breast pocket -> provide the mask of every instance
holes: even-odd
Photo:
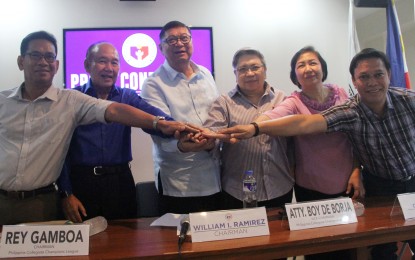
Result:
[[[33,121],[33,124],[31,124],[31,132],[33,133],[32,137],[40,141],[47,143],[53,143],[60,142],[63,138],[68,127],[64,119],[57,118],[41,118]]]

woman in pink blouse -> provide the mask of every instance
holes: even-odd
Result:
[[[332,198],[346,195],[356,198],[363,195],[364,191],[361,184],[359,167],[354,162],[352,148],[345,133],[339,133],[305,135],[294,137],[295,151],[295,194],[297,201],[305,201]],[[311,46],[307,46],[298,51],[292,58],[290,77],[293,83],[298,86],[301,91],[296,91],[284,101],[272,110],[263,114],[257,121],[261,121],[296,114],[314,114],[319,113],[333,106],[343,103],[349,98],[344,89],[334,84],[323,83],[327,77],[327,64],[318,52]]]
[[[294,189],[296,200],[300,202],[305,201],[333,198],[341,196],[349,196],[356,198],[364,194],[363,186],[360,177],[360,168],[353,158],[352,147],[344,133],[337,132],[328,134],[324,133],[320,134],[294,136],[295,162],[295,185]],[[333,106],[343,103],[349,98],[344,89],[334,84],[323,83],[327,77],[327,64],[320,54],[312,46],[307,46],[298,51],[292,58],[290,77],[293,83],[298,86],[301,91],[296,91],[276,107],[260,116],[256,121],[268,120],[295,114],[304,114],[308,115],[319,113]],[[304,256],[308,259],[334,259],[339,260],[350,259],[350,252],[345,250]]]

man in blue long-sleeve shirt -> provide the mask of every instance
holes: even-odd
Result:
[[[131,150],[131,127],[115,123],[111,124],[94,123],[90,125],[80,126],[75,130],[64,166],[58,184],[63,198],[62,203],[63,211],[67,218],[75,222],[80,222],[84,219],[91,218],[99,215],[109,219],[132,218],[136,217],[135,183],[129,165],[132,159]],[[167,115],[157,108],[150,105],[130,89],[124,89],[115,86],[119,71],[119,54],[113,45],[107,42],[100,42],[92,45],[88,48],[87,55],[83,65],[90,76],[90,81],[86,84],[75,89],[96,98],[128,104],[156,116],[161,120],[166,119],[170,120]],[[146,130],[149,134],[157,134],[157,121],[154,122],[154,131]]]

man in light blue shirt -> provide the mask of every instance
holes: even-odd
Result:
[[[144,82],[141,95],[148,103],[159,108],[165,113],[179,121],[184,121],[201,126],[207,117],[209,107],[219,95],[213,77],[207,69],[190,61],[193,50],[191,31],[185,24],[173,20],[165,25],[160,34],[160,49],[167,60]],[[193,153],[182,153],[177,146],[177,139],[164,139],[152,135],[154,146],[154,164],[157,186],[160,196],[161,214],[168,212],[185,214],[186,213],[219,209],[217,201],[220,190],[220,184],[219,163],[209,155],[209,152],[204,151]]]

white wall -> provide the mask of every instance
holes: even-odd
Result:
[[[214,55],[216,79],[220,92],[224,93],[234,87],[235,81],[231,65],[232,56],[237,49],[248,46],[259,49],[265,56],[268,67],[267,79],[270,84],[290,94],[296,87],[289,81],[289,62],[295,52],[306,45],[314,45],[321,53],[328,63],[329,71],[327,82],[333,82],[346,87],[349,79],[348,70],[348,0],[342,0],[183,0],[157,0],[153,2],[121,2],[117,0],[13,0],[0,10],[0,32],[2,36],[0,52],[1,73],[0,82],[0,90],[16,86],[22,82],[23,76],[16,65],[21,39],[30,32],[43,29],[52,33],[57,37],[59,45],[58,59],[62,59],[62,29],[67,28],[161,26],[171,20],[178,20],[193,26],[213,26]],[[140,131],[133,131],[134,152],[133,170],[137,181],[153,179],[151,147],[151,139]],[[62,86],[63,74],[61,69],[55,79],[55,85]]]

